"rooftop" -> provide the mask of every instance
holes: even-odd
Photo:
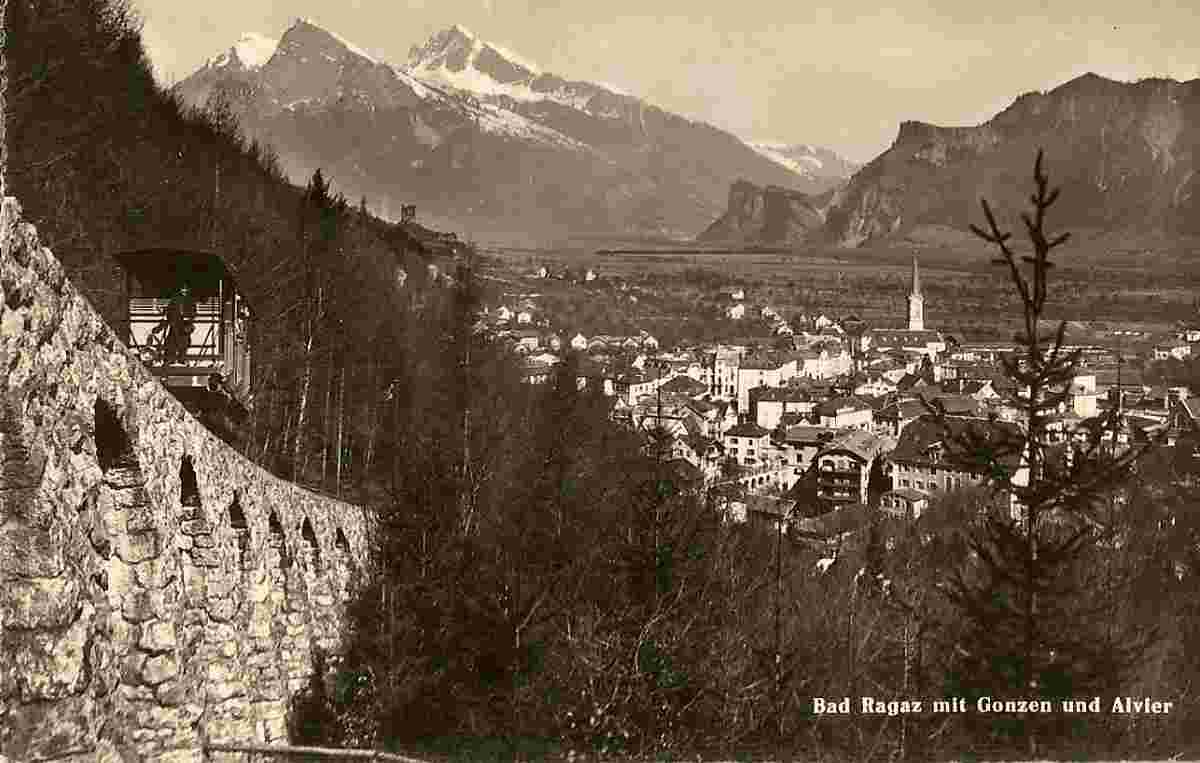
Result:
[[[822,454],[834,451],[846,451],[865,461],[872,459],[883,450],[884,442],[881,438],[867,431],[855,429],[851,430],[843,430],[837,435],[822,449]]]
[[[904,429],[889,459],[894,462],[928,464],[938,460],[932,451],[938,445],[947,455],[940,461],[953,465],[966,460],[984,469],[989,463],[998,462],[1015,467],[1020,462],[1020,450],[1024,443],[1022,432],[1016,424],[972,418],[947,417],[939,421],[935,416],[926,414],[916,419]]]
[[[769,430],[751,422],[748,423],[738,424],[726,432],[724,436],[759,438],[769,435]]]

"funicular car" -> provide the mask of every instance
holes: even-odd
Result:
[[[155,248],[121,252],[113,255],[124,273],[123,301],[127,308],[121,326],[124,342],[188,409],[221,436],[232,435],[251,409],[251,373],[250,332],[253,314],[229,267],[215,253],[168,248]]]

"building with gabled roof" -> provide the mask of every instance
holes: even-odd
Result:
[[[932,415],[924,415],[906,426],[887,459],[891,466],[893,491],[910,488],[931,496],[937,493],[979,483],[989,476],[1010,475],[1013,484],[1020,484],[1028,477],[1022,459],[1024,440],[1021,428],[1013,423],[974,418],[946,417],[940,421]]]
[[[761,467],[764,463],[771,445],[769,437],[770,431],[753,423],[745,423],[734,426],[723,433],[723,443],[726,454],[739,466],[752,469]]]
[[[876,459],[885,448],[886,441],[866,430],[845,430],[840,432],[819,451],[816,457],[817,469],[817,497],[834,505],[867,502],[870,474]]]

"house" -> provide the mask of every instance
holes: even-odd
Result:
[[[1076,377],[1069,387],[1070,403],[1070,409],[1077,417],[1086,419],[1097,416],[1099,412],[1098,402],[1099,398],[1095,388],[1094,377],[1089,377],[1093,380],[1090,385]]]
[[[655,394],[662,385],[668,381],[669,377],[654,375],[648,375],[635,370],[618,376],[615,382],[616,391],[629,405],[635,405],[645,396]]]
[[[822,402],[815,406],[813,413],[820,426],[832,428],[853,428],[868,430],[872,429],[874,414],[872,406],[864,401],[855,397],[840,397]]]
[[[871,374],[860,380],[858,382],[851,392],[856,395],[870,395],[875,396],[886,395],[897,391],[897,387],[896,383],[888,379],[881,374]]]
[[[739,411],[750,412],[750,390],[762,387],[779,387],[797,375],[797,359],[763,354],[739,358],[736,375],[736,393]]]
[[[763,466],[771,446],[768,430],[753,423],[745,423],[733,427],[723,434],[723,443],[725,452],[739,467],[755,469]]]
[[[587,338],[579,332],[570,341],[570,347],[574,350],[581,352],[587,350],[589,346]]]
[[[519,351],[529,352],[537,349],[541,343],[541,336],[540,332],[530,329],[517,331],[515,335],[516,341],[516,349]]]
[[[797,363],[797,374],[806,378],[823,379],[833,378],[850,372],[853,364],[852,358],[846,350],[827,345],[819,348],[812,347],[796,351],[793,355]]]
[[[897,391],[901,393],[918,394],[923,393],[927,394],[936,388],[934,382],[921,375],[907,372],[896,382]]]
[[[524,309],[516,314],[516,320],[519,325],[527,325],[533,323],[533,312],[527,309]]]
[[[934,416],[926,415],[909,424],[901,434],[894,449],[888,456],[892,474],[892,492],[910,488],[929,496],[980,482],[987,476],[1005,472],[1011,475],[1013,484],[1020,484],[1027,479],[1027,472],[1022,465],[1021,452],[1024,441],[1020,428],[1014,423],[964,418],[947,418],[940,422]]]
[[[545,279],[549,277],[549,271],[547,267],[543,265],[536,270],[536,277],[540,279]]]
[[[525,383],[532,384],[545,384],[549,382],[553,374],[553,367],[545,363],[527,361],[522,367],[522,379]]]
[[[730,306],[726,310],[726,317],[733,320],[740,320],[744,318],[746,313],[746,308],[745,304],[740,302]]]
[[[709,437],[718,438],[726,431],[737,425],[737,415],[733,407],[726,401],[709,401],[692,399],[683,403],[698,415],[704,427],[704,434]]]
[[[889,491],[881,498],[881,509],[887,513],[901,518],[916,519],[920,517],[929,506],[929,494],[910,488],[902,488]]]
[[[817,496],[835,505],[850,503],[867,503],[869,482],[871,471],[885,444],[883,439],[867,431],[854,430],[840,433],[817,453]]]
[[[807,470],[818,453],[840,434],[839,430],[806,424],[788,425],[781,440],[793,452],[796,466],[802,471]]]
[[[703,383],[685,375],[678,375],[671,378],[663,384],[662,391],[664,395],[680,396],[690,398],[696,398],[704,395],[708,392],[707,388]]]
[[[936,393],[927,396],[934,408],[943,412],[948,416],[977,417],[982,415],[982,408],[979,402],[970,396],[940,393]]]
[[[791,529],[797,540],[837,548],[843,539],[867,529],[875,519],[875,511],[863,503],[848,503],[819,516],[797,519]]]
[[[641,348],[647,351],[657,351],[660,345],[657,339],[648,333],[642,332],[641,337]]]
[[[702,425],[699,418],[695,413],[683,406],[659,406],[654,404],[642,405],[635,405],[632,416],[637,428],[648,432],[658,431],[677,439],[702,434]],[[674,454],[681,457],[685,455],[682,451]]]
[[[898,439],[906,426],[920,417],[930,412],[922,401],[914,399],[908,399],[895,402],[886,406],[876,414],[877,424],[876,428],[878,432]]]
[[[585,272],[584,278],[585,282],[591,282],[596,280],[597,275],[594,269],[588,268]]]
[[[720,443],[712,438],[697,434],[691,434],[678,439],[677,443],[679,456],[685,459],[699,470],[705,482],[710,483],[720,476],[724,452]]]
[[[793,387],[767,387],[751,390],[750,399],[750,408],[757,424],[762,427],[771,430],[779,426],[785,413],[796,413],[806,416],[811,413],[817,404],[807,390]]]
[[[781,532],[789,526],[793,518],[796,501],[788,499],[761,495],[749,495],[744,498],[744,516],[747,523],[760,525]]]
[[[743,288],[738,287],[731,290],[730,295],[731,300],[740,301],[745,299],[745,292]]]

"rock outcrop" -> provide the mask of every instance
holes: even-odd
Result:
[[[311,674],[314,649],[336,652],[343,601],[369,538],[362,509],[305,490],[266,473],[211,434],[134,358],[70,281],[30,225],[21,223],[18,203],[6,198],[0,211],[0,759],[31,761],[201,760],[201,741],[268,742],[284,738],[290,697]]]
[[[820,198],[775,186],[761,187],[740,179],[730,187],[727,211],[699,236],[698,241],[727,243],[743,245],[787,245],[803,242],[824,224],[824,215],[820,205]]]
[[[924,229],[952,228],[965,232],[971,222],[981,223],[980,197],[988,198],[998,211],[1026,209],[1033,161],[1038,149],[1043,149],[1048,177],[1063,192],[1054,209],[1054,224],[1068,229],[1118,234],[1188,236],[1200,234],[1200,80],[1181,82],[1159,78],[1124,84],[1089,73],[1050,91],[1025,94],[986,123],[971,127],[943,127],[917,121],[903,122],[891,147],[852,176],[847,184],[812,206],[825,219],[819,228],[809,228],[806,241],[852,246],[895,236],[911,236]],[[705,233],[738,233],[737,226],[725,218],[743,213],[732,208]]]
[[[1156,231],[1180,235],[1200,234],[1200,178],[1196,173],[1200,152],[1200,79],[1182,83],[1163,78],[1123,84],[1089,73],[1048,92],[1025,94],[982,126],[946,128],[919,122],[904,122],[893,145],[859,172],[836,195],[827,217],[826,237],[848,246],[926,225],[944,225],[962,229],[980,220],[979,197],[988,197],[997,209],[1026,208],[1033,158],[1040,147],[1045,151],[1047,170],[1053,183],[1062,187],[1062,199],[1055,209],[1055,223],[1066,227],[1118,231]]]

